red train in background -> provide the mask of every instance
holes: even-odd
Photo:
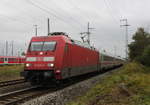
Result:
[[[7,65],[20,64],[24,64],[25,60],[25,57],[11,56],[0,56],[0,65]]]
[[[59,81],[73,77],[93,72],[99,72],[106,69],[118,66],[122,64],[118,59],[101,54],[93,47],[92,48],[89,44],[74,40],[69,37],[65,33],[61,32],[56,32],[54,33],[53,33],[49,36],[42,36],[34,37],[32,38],[27,51],[26,56],[24,71],[20,74],[28,81],[29,81],[34,84],[41,84],[46,83]]]

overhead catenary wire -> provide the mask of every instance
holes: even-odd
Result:
[[[120,25],[119,20],[121,19],[116,19],[115,15],[113,14],[115,13],[112,13],[111,9],[106,0],[103,0],[109,14],[112,18],[114,22]]]
[[[116,7],[113,7],[110,0],[107,0],[107,2],[110,8],[113,10],[116,9],[114,10],[118,10],[118,16],[116,13],[116,18],[120,19],[121,17],[122,19],[123,15],[120,10],[120,9],[115,6]]]
[[[63,11],[63,9],[57,6],[56,2],[55,4],[55,8],[58,8],[60,10],[58,11],[52,8],[48,7],[48,6],[43,4],[43,6],[52,11],[55,11],[52,13],[56,13],[61,16],[65,18],[66,17],[69,19],[73,20],[72,23],[73,21],[76,25],[80,26],[78,25],[82,26],[84,25],[80,23],[79,20],[78,20],[71,15],[70,14],[69,12],[65,11]],[[43,3],[38,1],[40,5],[41,4]],[[61,9],[61,12],[58,12],[60,11]],[[37,4],[37,1],[36,2]],[[66,13],[67,13],[67,14],[66,15]]]
[[[84,17],[84,19],[85,17],[88,22],[90,18],[82,9],[81,10],[79,6],[75,4],[72,0],[67,0],[67,2],[71,4],[74,8],[78,10],[79,13],[80,11],[81,17],[83,15]]]
[[[4,18],[12,21],[21,23],[28,26],[31,26],[32,22],[26,21],[24,20],[26,20],[25,17],[17,16],[8,16],[4,14],[0,14],[0,17],[4,17]],[[28,14],[28,13],[23,11],[20,9],[18,10],[17,6],[13,5],[13,3],[11,3],[11,5],[9,5],[10,3],[7,1],[3,1],[3,3],[5,6],[9,6],[9,8],[16,9],[14,10],[21,11],[21,13]],[[31,19],[32,17],[33,21],[34,20],[36,19],[33,19],[34,17],[31,15],[29,15]]]
[[[17,18],[12,17],[0,14],[0,17],[4,17],[4,18],[9,20],[14,21],[21,23],[23,23],[25,25],[29,25],[27,26],[31,25],[31,24]]]
[[[18,10],[18,6],[13,4],[15,2],[11,3],[11,5],[9,5],[10,3],[7,1],[3,1],[7,7],[8,5],[9,7],[10,8],[17,10],[17,11],[22,13],[27,15],[21,17],[20,14],[18,17],[17,15],[17,20],[21,20],[24,21],[24,23],[28,23],[27,22],[31,24],[33,22],[25,21],[23,20],[26,20],[26,17],[25,16],[29,17],[30,19],[35,20],[35,17],[32,15],[28,13],[31,13],[26,10],[28,9],[24,9],[22,8]],[[37,17],[36,18],[37,20]]]
[[[80,7],[80,6],[76,4],[73,0],[65,0],[68,1],[70,4],[71,5],[77,10],[78,10],[78,12],[80,15],[81,16],[86,19],[83,20],[87,19],[86,20],[86,23],[90,21],[93,21],[97,19],[95,16],[92,15],[88,16],[90,15],[86,13],[90,12],[85,10],[81,8]],[[100,14],[95,12],[95,14],[99,17],[97,18],[102,18],[98,20],[103,20],[103,18]],[[102,30],[103,28],[104,27],[99,26],[100,27],[101,27]],[[103,21],[98,21],[101,22]],[[91,3],[90,5],[92,5]]]
[[[80,8],[80,5],[76,4],[77,3],[73,0],[66,0],[70,5],[74,7],[74,10],[77,10],[80,16],[81,16],[86,19],[83,20],[87,19],[86,20],[86,22],[91,22],[92,24],[94,23],[90,21],[98,20],[96,19],[98,18],[100,23],[101,22],[103,21],[100,21],[104,19],[103,18],[100,14],[95,12],[96,16],[99,16],[97,17],[96,17],[92,15],[86,14],[90,11],[85,10],[87,9],[84,10],[84,8]],[[99,25],[99,26],[102,30],[104,27]],[[84,32],[83,33],[81,32],[80,34],[83,34]],[[92,4],[89,5],[92,6]],[[86,5],[85,3],[84,5]],[[84,37],[80,37],[82,38]],[[100,18],[101,18],[101,19],[100,20]],[[96,22],[96,24],[97,24],[97,23]],[[91,32],[90,31],[90,33],[91,33]],[[92,37],[93,37],[93,36],[92,35]],[[83,40],[84,39],[82,39],[82,40]]]
[[[78,31],[80,28],[78,27],[73,26],[75,25],[69,24],[68,25],[68,21],[67,21],[61,17],[56,15],[56,14],[47,9],[46,9],[35,3],[30,0],[26,0],[27,2],[37,8],[38,8],[49,15],[51,15],[52,18],[52,16],[56,18],[60,21],[66,24],[67,25],[72,26],[74,30],[75,27]]]

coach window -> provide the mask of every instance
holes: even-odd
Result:
[[[12,58],[8,58],[8,61],[12,61]]]
[[[1,60],[3,63],[4,59],[5,58],[0,58],[0,62]]]

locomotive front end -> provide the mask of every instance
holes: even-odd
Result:
[[[32,81],[36,81],[38,82],[47,80],[53,78],[54,74],[55,66],[54,62],[55,64],[55,57],[53,56],[43,56],[45,55],[38,57],[32,57],[30,56],[26,58],[26,61],[24,69],[24,74],[25,74],[24,76],[27,80]],[[45,52],[41,52],[39,53],[43,53]]]
[[[42,39],[44,38],[38,38],[36,37],[32,39],[27,52],[26,57],[24,68],[24,70],[21,74],[26,80],[32,83],[36,84],[40,84],[51,80],[51,81],[55,79],[56,61],[56,53],[57,41],[53,40],[50,40],[49,37]]]

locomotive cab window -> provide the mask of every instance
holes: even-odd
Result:
[[[54,42],[44,42],[43,49],[42,51],[54,51],[55,50],[56,42],[52,41]]]
[[[54,51],[56,46],[56,42],[55,41],[51,41],[49,42],[32,42],[30,45],[30,49],[29,47],[30,51]]]
[[[43,42],[32,42],[30,46],[30,51],[41,51],[43,44]]]

